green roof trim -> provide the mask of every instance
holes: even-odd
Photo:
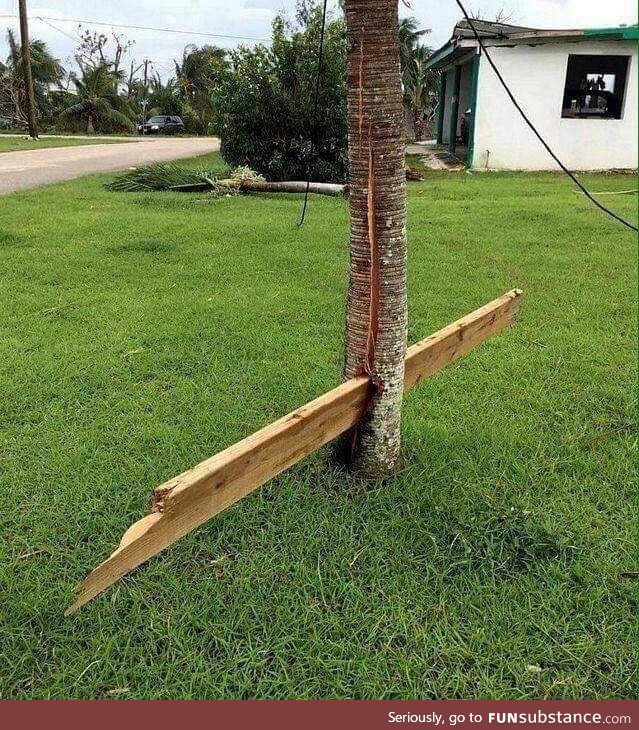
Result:
[[[632,26],[621,26],[605,28],[600,28],[584,29],[584,36],[587,37],[613,36],[625,40],[639,40],[639,25],[634,25]]]
[[[425,67],[427,69],[431,68],[447,57],[453,53],[455,47],[453,43],[449,42],[444,46],[437,51],[429,58],[427,60]]]

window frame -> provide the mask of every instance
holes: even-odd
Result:
[[[627,54],[597,54],[569,53],[567,58],[561,106],[561,119],[622,120],[625,114],[627,91],[631,68],[632,56]],[[578,113],[570,113],[571,109],[570,101],[571,97],[584,98],[590,95],[608,97],[608,105],[606,113],[585,113],[581,110],[587,107],[580,105]],[[588,89],[581,88],[581,84],[590,75],[607,76],[611,75],[615,77],[614,91],[608,92],[604,89],[592,90],[593,94],[588,94]],[[614,105],[615,111],[609,112],[611,101]],[[580,89],[576,88],[576,79],[580,79]]]

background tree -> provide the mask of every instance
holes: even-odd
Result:
[[[105,132],[118,131],[131,131],[135,128],[131,118],[131,111],[123,97],[118,94],[118,86],[123,77],[122,72],[117,72],[105,64],[94,66],[84,66],[80,76],[74,76],[75,95],[74,100],[59,116],[60,123],[64,125],[80,126],[84,128],[87,134],[93,134],[97,131]]]
[[[427,68],[427,61],[431,53],[431,49],[425,46],[419,46],[414,50],[408,65],[403,73],[404,97],[412,113],[415,141],[423,140],[426,123],[431,122],[437,108],[438,90],[438,77],[435,72]]]
[[[180,62],[175,62],[176,83],[180,90],[182,98],[182,115],[187,126],[198,134],[206,134],[210,132],[210,126],[214,116],[216,94],[228,73],[229,65],[226,50],[210,45],[206,45],[200,48],[190,45],[185,48]]]
[[[76,62],[81,69],[85,66],[95,67],[109,65],[116,73],[120,71],[123,60],[135,45],[135,41],[129,40],[120,34],[113,32],[109,35],[99,32],[90,30],[78,25],[79,41],[74,54]]]
[[[400,64],[400,45],[397,3],[386,0],[346,0],[348,100],[350,243],[350,275],[346,317],[344,378],[368,374],[372,383],[369,405],[361,424],[344,440],[345,452],[357,470],[370,475],[386,475],[396,467],[400,449],[400,424],[406,345],[406,264],[404,136],[405,122]]]
[[[9,52],[4,64],[0,65],[0,95],[1,113],[22,125],[26,125],[27,121],[25,105],[26,93],[22,68],[22,59],[21,48],[12,30],[7,30],[7,41]],[[40,119],[46,119],[48,115],[49,93],[49,88],[59,84],[64,76],[64,70],[58,60],[50,52],[44,42],[34,39],[29,44],[34,93],[37,114]]]
[[[487,13],[480,7],[476,9],[472,9],[468,12],[471,19],[482,20],[490,22],[494,22],[507,24],[512,22],[514,15],[513,11],[503,6],[492,14]]]
[[[317,72],[321,16],[321,8],[307,6],[304,15],[298,15],[303,24],[288,25],[282,17],[277,17],[273,24],[271,46],[258,45],[250,49],[241,47],[231,54],[232,69],[218,91],[215,130],[221,137],[223,157],[232,165],[248,165],[271,180],[305,180],[343,182],[346,176],[347,162],[346,97],[345,69],[346,61],[345,27],[342,20],[329,20],[326,25],[324,59],[317,116],[313,105]]]
[[[148,112],[149,116],[156,115],[182,115],[182,99],[178,85],[175,79],[170,79],[164,84],[158,74],[151,78],[149,89],[148,104]]]
[[[402,74],[402,80],[405,84],[405,75],[410,69],[416,51],[420,46],[421,37],[431,31],[424,29],[419,29],[417,19],[413,17],[407,17],[399,20],[398,30],[399,34],[400,63]]]

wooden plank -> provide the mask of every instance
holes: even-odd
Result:
[[[159,517],[137,529],[138,523],[129,528],[118,549],[89,575],[78,588],[78,598],[65,614],[72,613],[121,577],[218,513],[349,428],[359,420],[365,405],[369,380],[363,377],[349,381],[246,438],[159,487],[155,492],[155,510]]]
[[[361,377],[350,380],[160,486],[155,490],[153,512],[131,526],[124,535],[118,548],[108,559],[93,570],[79,586],[76,600],[65,613],[72,613],[126,574],[180,538],[356,424],[362,416],[367,401],[369,378]],[[405,388],[411,388],[511,323],[516,315],[521,297],[520,290],[513,290],[409,348],[406,360]]]
[[[404,385],[406,389],[410,389],[426,378],[435,374],[451,362],[461,357],[486,339],[512,324],[517,315],[522,295],[521,290],[515,289],[451,324],[408,348],[406,360]]]

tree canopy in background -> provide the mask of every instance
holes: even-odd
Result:
[[[317,114],[314,103],[318,66],[318,52],[321,24],[321,9],[313,6],[292,25],[279,16],[274,22],[271,46],[258,45],[250,49],[241,47],[231,53],[232,69],[217,93],[215,129],[221,137],[221,154],[231,165],[248,165],[271,180],[304,179],[330,181],[344,181],[346,174],[347,157],[346,98],[346,52],[345,27],[342,19],[328,19],[325,33],[324,60],[319,88]]]
[[[77,69],[67,71],[49,51],[45,43],[34,39],[30,43],[37,116],[43,126],[57,130],[101,133],[133,131],[147,114],[171,114],[183,116],[188,133],[210,134],[217,89],[229,66],[228,55],[224,49],[209,45],[185,47],[181,60],[174,62],[175,77],[163,82],[148,58],[139,64],[129,58],[135,43],[115,33],[108,35],[80,28],[73,56]],[[20,46],[9,29],[7,33],[8,54],[5,61],[0,63],[0,115],[19,127],[26,126],[24,86]]]
[[[280,14],[273,23],[271,43],[228,50],[211,45],[186,45],[180,58],[173,61],[173,76],[161,78],[150,59],[133,60],[135,42],[116,33],[106,34],[79,27],[74,57],[76,69],[65,70],[41,40],[30,41],[38,119],[45,129],[94,133],[130,132],[146,118],[156,115],[177,115],[183,118],[188,134],[220,134],[223,155],[233,166],[248,165],[272,180],[305,179],[342,182],[346,175],[346,51],[345,28],[341,12],[328,18],[325,35],[324,56],[317,110],[314,103],[322,9],[316,0],[298,0],[294,20],[288,21]],[[436,75],[424,67],[429,51],[421,42],[425,33],[414,18],[403,18],[399,25],[404,103],[418,139],[435,110],[437,98]],[[21,54],[19,45],[10,30],[7,35],[8,55],[0,67],[0,116],[21,127],[26,124]]]
[[[26,124],[26,91],[24,83],[21,47],[11,30],[7,30],[6,38],[9,50],[5,63],[0,62],[0,114],[20,124]],[[39,116],[45,117],[48,110],[48,104],[47,93],[50,86],[59,84],[64,76],[64,70],[58,60],[51,55],[45,43],[38,40],[32,40],[29,45],[31,56],[31,69],[33,81],[35,102]]]
[[[188,128],[199,134],[209,134],[218,92],[229,68],[229,63],[226,50],[211,45],[206,45],[200,48],[190,44],[184,50],[181,62],[175,62],[175,79],[173,83],[177,88],[181,115]],[[162,113],[170,113],[163,110]]]
[[[412,123],[415,140],[422,140],[426,126],[432,119],[437,107],[438,85],[438,78],[437,73],[426,68],[426,61],[432,52],[430,48],[422,43],[422,38],[431,31],[419,28],[416,18],[402,18],[399,23],[400,55],[405,104],[412,116]]]
[[[70,104],[59,114],[59,121],[63,124],[69,122],[89,134],[94,134],[97,127],[102,131],[116,131],[120,130],[133,131],[134,125],[126,98],[118,93],[118,86],[123,77],[122,72],[114,70],[110,65],[103,63],[95,66],[84,66],[80,75],[73,75],[72,80],[75,87],[75,94],[69,96]]]

